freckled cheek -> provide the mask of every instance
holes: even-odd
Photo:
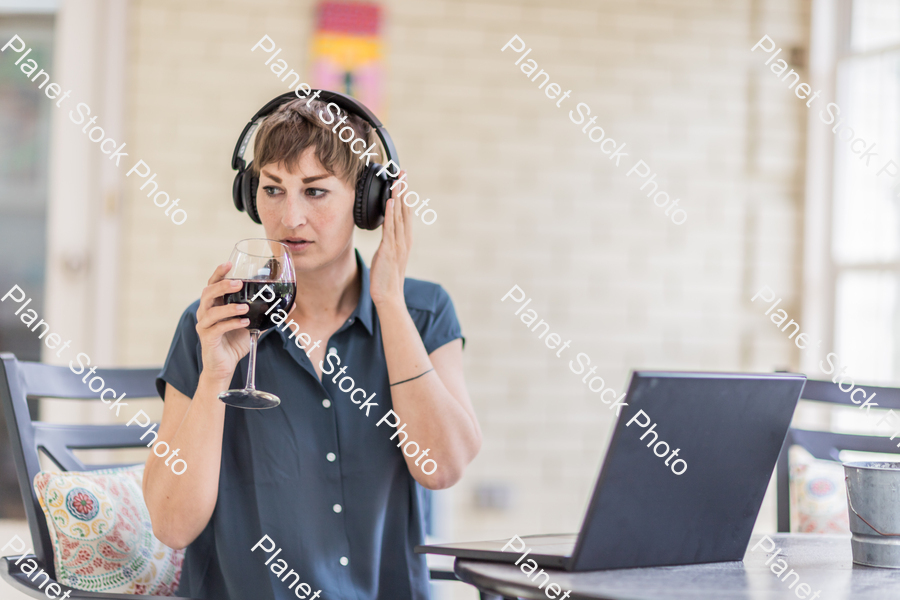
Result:
[[[343,207],[339,208],[332,206],[328,207],[320,206],[314,206],[309,209],[307,214],[310,225],[321,235],[331,233],[342,233],[344,229],[352,229],[353,223],[352,208],[346,211]]]
[[[264,227],[267,232],[273,231],[282,226],[282,210],[266,199],[260,199],[258,196],[257,207],[257,211]]]
[[[293,203],[289,201],[282,201],[278,202],[266,198],[258,199],[257,208],[262,221],[267,230],[271,227],[283,227],[303,221],[311,223],[320,219],[316,210],[307,204],[301,203]]]

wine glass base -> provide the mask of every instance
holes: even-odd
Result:
[[[256,390],[229,390],[219,394],[218,397],[221,401],[231,406],[246,409],[264,409],[276,407],[280,405],[280,400],[276,395]]]

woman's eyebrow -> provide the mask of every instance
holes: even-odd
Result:
[[[281,178],[278,177],[262,169],[261,173],[267,177],[280,184],[282,182]]]
[[[326,178],[330,177],[330,173],[325,173],[317,175],[308,177],[301,180],[303,184],[307,184],[317,180]],[[260,173],[271,179],[277,183],[282,184],[282,179],[271,173],[262,169]]]
[[[309,177],[302,179],[302,183],[305,184],[321,179],[326,178],[330,176],[330,174],[326,173]]]

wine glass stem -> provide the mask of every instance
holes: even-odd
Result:
[[[250,346],[247,384],[244,390],[251,391],[255,391],[255,375],[256,357],[258,340],[260,335],[260,330],[250,329]]]

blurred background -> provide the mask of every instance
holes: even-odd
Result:
[[[242,127],[263,103],[289,89],[264,63],[272,55],[250,49],[266,34],[305,83],[353,93],[374,110],[390,130],[412,185],[439,215],[433,226],[416,222],[409,276],[440,282],[451,294],[465,334],[466,378],[484,434],[483,448],[459,485],[435,495],[434,538],[459,541],[578,530],[615,418],[567,367],[577,351],[587,353],[608,385],[624,390],[630,369],[797,370],[824,379],[817,364],[831,350],[857,381],[889,385],[900,380],[900,247],[894,179],[875,173],[888,158],[900,163],[900,5],[894,0],[517,0],[388,0],[362,3],[273,0],[0,0],[0,43],[20,35],[40,67],[73,96],[59,110],[19,69],[11,49],[0,55],[0,293],[18,284],[51,329],[102,366],[161,366],[179,317],[238,240],[263,234],[231,201],[231,153]],[[5,425],[0,428],[0,538],[27,531]],[[26,360],[60,361],[18,319],[8,301],[0,305],[0,350]],[[749,50],[765,34],[774,40],[792,69],[823,95],[809,108],[764,64],[770,55]],[[499,51],[515,34],[524,40],[537,64],[572,97],[559,109],[513,64],[521,55]],[[514,314],[519,305],[499,301],[514,284],[523,289],[540,318],[572,346],[560,360]],[[117,169],[68,117],[77,101],[87,103],[105,131],[130,154]],[[586,102],[609,136],[628,144],[619,169],[567,117],[578,102]],[[658,182],[690,215],[677,226],[638,189],[643,182],[626,171],[639,158],[649,164]],[[176,226],[139,188],[144,181],[124,175],[139,158],[149,164],[158,182],[190,216]],[[750,298],[767,285],[815,344],[802,353],[764,314],[769,305]],[[878,149],[868,169],[818,116],[827,102],[837,102],[846,125]],[[62,406],[45,400],[34,407],[43,420],[111,423],[105,405]],[[795,419],[823,428],[872,430],[874,424],[853,411],[833,412],[801,406]],[[756,530],[775,531],[774,502],[770,488]],[[357,232],[357,244],[368,262],[381,232]],[[464,584],[446,583],[442,597],[474,598]],[[159,418],[163,402],[152,398],[136,405]]]

